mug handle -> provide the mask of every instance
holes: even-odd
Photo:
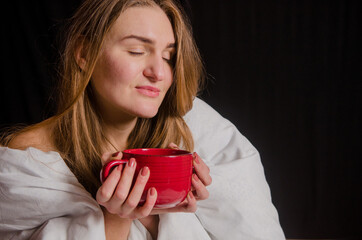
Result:
[[[100,178],[101,176],[101,182],[103,183],[114,168],[121,164],[124,164],[128,162],[128,160],[124,159],[116,159],[118,160],[114,160],[110,161],[104,165],[101,171]]]

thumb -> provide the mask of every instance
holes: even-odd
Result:
[[[104,153],[101,157],[102,163],[102,165],[103,165],[110,161],[111,160],[118,159],[122,158],[122,152],[118,151],[120,152],[113,152],[115,153],[109,152]]]

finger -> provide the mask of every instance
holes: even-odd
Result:
[[[151,211],[151,215],[161,214],[165,213],[182,212],[189,212],[191,213],[196,212],[197,208],[197,202],[195,197],[191,191],[190,191],[187,196],[185,200],[181,203],[174,207],[165,209],[154,209]]]
[[[123,155],[124,154],[120,151],[112,153],[113,154],[109,157],[112,159],[121,159]]]
[[[103,165],[111,160],[117,159],[121,159],[123,155],[122,152],[118,151],[119,152],[113,152],[115,153],[110,152],[104,153],[101,157],[102,163]]]
[[[171,143],[167,146],[172,149],[179,149],[179,148],[176,144],[172,142],[173,143]]]
[[[120,179],[121,173],[123,166],[124,165],[119,165],[118,167],[114,169],[98,190],[96,195],[96,199],[98,203],[102,205],[107,202],[111,199],[118,183]]]
[[[125,166],[121,176],[120,180],[114,193],[111,199],[109,200],[107,208],[110,212],[118,213],[121,209],[121,205],[125,202],[129,194],[131,187],[135,170],[136,166],[136,162],[134,158],[131,158]]]
[[[138,175],[135,183],[125,203],[123,204],[122,209],[125,214],[130,214],[138,205],[142,195],[147,182],[149,178],[150,172],[148,167],[143,167],[145,168],[142,168]]]
[[[196,174],[193,174],[192,179],[192,186],[193,186],[195,190],[194,190],[196,194],[195,193],[195,198],[198,200],[203,200],[208,198],[209,196],[209,192],[206,188],[205,186],[201,181]]]
[[[210,169],[205,163],[199,156],[199,155],[195,153],[195,155],[193,163],[193,173],[196,173],[200,179],[204,184],[206,186],[210,185],[212,183],[212,179],[210,175]]]
[[[187,208],[188,212],[196,212],[197,208],[197,203],[195,197],[192,192],[189,192],[188,196],[187,197],[188,204],[186,210]]]
[[[155,204],[157,199],[157,190],[153,187],[149,189],[148,190],[147,197],[145,202],[144,205],[138,208],[135,214],[136,216],[136,218],[143,218],[148,216],[151,212],[154,207]]]
[[[212,183],[212,179],[210,175],[210,169],[204,162],[199,155],[198,155],[195,151],[194,156],[193,164],[195,172],[206,187]]]
[[[190,191],[187,196],[185,200],[180,204],[175,207],[178,211],[187,212],[195,212],[197,208],[197,203],[194,194]]]

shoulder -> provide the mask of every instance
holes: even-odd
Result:
[[[220,117],[220,114],[216,112],[213,108],[204,101],[201,99],[196,97],[193,102],[193,107],[190,112],[190,113],[202,111],[200,112],[206,112],[212,114],[219,115]]]
[[[227,125],[231,124],[229,120],[226,119],[214,109],[204,101],[199,98],[195,98],[193,102],[193,106],[191,110],[186,114],[184,118],[187,123],[191,128],[195,127],[199,127],[200,123],[203,127],[208,127],[216,125],[220,126],[221,125],[227,124]]]
[[[188,112],[184,118],[186,123],[191,131],[195,141],[199,137],[207,137],[211,139],[217,136],[220,140],[220,137],[225,138],[226,135],[231,135],[238,131],[236,128],[229,120],[225,118],[204,101],[198,98],[195,98],[192,109]]]
[[[24,150],[30,147],[33,147],[46,152],[55,150],[51,135],[52,130],[51,125],[44,122],[28,127],[14,134],[14,136],[9,142],[7,147],[15,149]]]
[[[238,153],[240,158],[244,158],[248,156],[254,155],[258,152],[249,141],[238,129],[234,124],[220,114],[204,101],[196,97],[193,104],[193,107],[185,117],[185,120],[193,136],[195,144],[195,150],[203,156],[207,159],[215,158],[218,155],[221,162],[226,149],[230,149],[230,153]]]

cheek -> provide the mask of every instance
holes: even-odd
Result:
[[[118,78],[124,75],[124,69],[127,69],[127,65],[124,64],[121,60],[121,59],[111,56],[107,56],[107,55],[101,60],[103,61],[102,66],[103,64],[103,70],[106,78],[113,81],[117,81]]]
[[[111,54],[105,54],[99,59],[99,63],[96,68],[95,72],[94,77],[99,79],[98,82],[100,81],[104,84],[117,85],[130,83],[134,77],[134,76],[137,71],[137,67],[133,65],[128,61],[123,58],[115,56]]]
[[[174,80],[173,70],[171,68],[170,71],[169,70],[167,76],[166,80],[167,78],[167,82],[166,84],[168,88],[171,86]]]

